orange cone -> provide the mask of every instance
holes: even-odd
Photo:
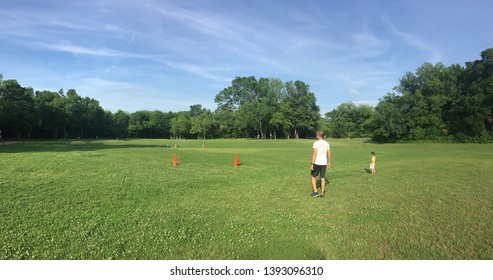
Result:
[[[235,153],[233,164],[234,167],[238,167],[238,157]]]
[[[203,145],[202,143],[202,151],[204,151],[205,147],[204,143]]]
[[[175,166],[177,166],[177,158],[176,153],[174,153],[172,165]]]

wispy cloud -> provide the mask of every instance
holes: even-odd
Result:
[[[119,51],[107,48],[90,48],[82,46],[75,45],[68,42],[64,42],[52,44],[38,42],[33,44],[34,47],[37,47],[50,50],[70,53],[73,54],[77,54],[98,56],[119,57],[132,57],[133,55]]]
[[[429,54],[429,58],[431,62],[436,63],[442,61],[443,57],[442,52],[438,49],[429,44],[417,36],[413,34],[400,31],[388,18],[384,17],[383,20],[388,26],[394,35],[395,35],[406,43],[419,49],[420,50],[425,52]]]
[[[168,4],[164,7],[152,7],[152,9],[158,12],[165,17],[175,21],[196,31],[205,35],[209,35],[222,40],[229,41],[233,41],[244,44],[248,47],[256,48],[257,46],[252,41],[245,38],[245,34],[248,34],[252,32],[249,27],[242,25],[237,21],[231,21],[219,14],[215,14],[207,11],[203,11],[187,9]]]
[[[160,61],[166,65],[170,67],[190,73],[195,74],[198,76],[208,79],[225,82],[230,82],[232,78],[223,77],[216,74],[212,73],[213,69],[208,69],[204,67],[198,65],[187,63],[179,62],[175,62],[167,60],[158,60]]]
[[[76,45],[66,42],[56,44],[35,43],[34,46],[50,50],[70,53],[76,55],[81,55],[102,56],[120,58],[130,58],[158,62],[174,69],[194,74],[204,78],[223,82],[227,82],[231,81],[231,78],[217,75],[212,72],[217,70],[195,64],[182,62],[178,62],[167,59],[165,59],[155,55],[145,55],[119,51],[107,48],[92,48]],[[102,74],[106,73],[113,67],[108,67]]]
[[[97,78],[86,78],[81,81],[77,88],[78,91],[82,92],[99,101],[103,107],[114,112],[119,109],[125,108],[125,110],[132,112],[140,110],[161,110],[171,107],[181,110],[186,110],[191,104],[204,103],[191,96],[183,96],[178,93],[173,90],[169,91],[158,91],[154,88],[129,82],[118,82]],[[181,98],[175,98],[178,94]]]

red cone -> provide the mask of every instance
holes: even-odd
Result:
[[[177,166],[177,158],[176,153],[174,153],[172,165],[175,166]]]
[[[234,167],[238,167],[238,157],[235,153],[233,164]]]

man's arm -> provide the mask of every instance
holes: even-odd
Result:
[[[311,166],[312,164],[312,168],[313,170],[313,165],[316,159],[317,153],[317,148],[314,148],[313,150],[312,157]]]
[[[330,149],[328,149],[327,152],[327,160],[328,158],[327,164],[327,168],[328,168],[330,169],[331,155]]]

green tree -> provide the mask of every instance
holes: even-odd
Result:
[[[463,89],[460,93],[458,105],[454,108],[453,112],[458,116],[454,122],[456,127],[464,127],[460,133],[470,138],[477,139],[480,141],[484,141],[492,137],[493,133],[493,48],[489,48],[481,52],[481,59],[473,62],[467,62],[464,72],[464,85]]]
[[[405,117],[400,110],[399,104],[400,96],[395,95],[395,93],[389,93],[381,99],[376,108],[372,119],[373,133],[373,140],[384,142],[395,142],[404,138],[408,130]]]
[[[409,133],[404,137],[411,140],[434,139],[440,138],[447,136],[448,132],[444,117],[446,112],[444,107],[454,95],[453,88],[449,82],[454,79],[448,75],[450,71],[441,63],[433,64],[429,63],[425,63],[416,70],[416,74],[408,73],[401,79],[400,85],[394,89],[403,96],[403,106],[402,108],[408,122]]]
[[[326,118],[331,128],[331,136],[340,138],[345,137],[370,137],[372,133],[371,128],[370,120],[373,115],[373,107],[364,104],[357,106],[353,102],[348,102],[340,105],[335,109],[325,115]]]
[[[186,137],[188,134],[190,130],[191,123],[190,122],[190,117],[188,112],[179,112],[171,121],[171,132],[176,139],[182,139],[182,137]]]
[[[233,112],[236,116],[235,120],[240,124],[235,126],[239,130],[254,128],[264,136],[265,135],[262,121],[266,112],[265,104],[261,101],[265,94],[265,90],[253,76],[249,77],[236,77],[232,82],[231,86],[224,89],[215,97],[215,101],[222,110]]]
[[[38,118],[34,98],[34,93],[32,88],[24,88],[15,80],[1,80],[0,85],[0,129],[4,138],[10,132],[15,133],[16,138],[20,138],[23,132],[25,133],[29,139],[33,127],[38,122]]]
[[[319,108],[316,103],[315,95],[309,90],[309,86],[300,80],[293,82],[287,82],[285,85],[285,92],[283,97],[282,97],[280,106],[283,113],[284,118],[286,118],[285,125],[290,124],[288,136],[292,135],[296,138],[299,138],[300,133],[304,133],[307,137],[314,134],[318,120],[320,117]]]
[[[118,138],[124,138],[129,136],[129,130],[128,132],[130,118],[129,114],[121,110],[118,110],[112,117],[115,125],[114,130],[115,136]]]
[[[201,113],[190,118],[190,123],[191,127],[190,129],[190,133],[194,135],[197,135],[198,138],[201,137],[206,140],[206,135],[211,132],[212,127],[213,127],[215,122],[213,113],[209,110],[205,110]]]
[[[148,136],[148,134],[146,130],[148,126],[148,124],[150,120],[150,112],[148,111],[143,110],[141,111],[137,111],[131,114],[130,114],[128,126],[128,132],[131,137],[136,138],[143,138]]]
[[[43,138],[46,138],[46,133],[51,131],[52,139],[58,139],[59,133],[63,128],[65,123],[66,116],[64,110],[56,104],[60,104],[62,99],[65,97],[58,92],[44,91],[37,91],[35,94],[35,99],[36,105],[39,111],[40,122],[39,125]]]

